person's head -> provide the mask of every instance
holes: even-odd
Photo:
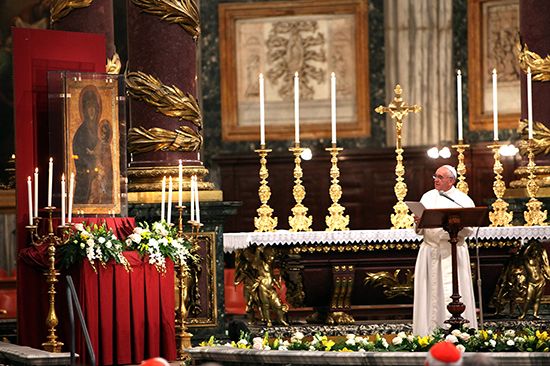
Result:
[[[82,90],[80,98],[81,108],[81,112],[84,119],[91,121],[95,121],[99,118],[101,106],[97,89],[94,85],[89,85]]]
[[[442,341],[437,343],[431,347],[426,357],[425,366],[462,366],[462,353],[452,342]]]
[[[103,119],[100,123],[98,131],[99,136],[98,136],[101,141],[108,143],[111,141],[112,134],[111,125],[108,120]]]
[[[166,359],[159,357],[154,357],[156,358],[152,358],[142,361],[140,365],[143,366],[170,366],[170,365]]]
[[[434,181],[434,188],[439,191],[447,191],[453,186],[456,181],[457,175],[455,168],[449,165],[443,165],[437,169],[433,177]]]

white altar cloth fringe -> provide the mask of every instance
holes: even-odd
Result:
[[[422,242],[422,236],[417,235],[413,229],[384,229],[382,230],[356,230],[327,232],[327,231],[293,232],[283,230],[263,233],[257,232],[227,233],[223,235],[225,252],[232,252],[239,249],[244,249],[251,245],[272,245],[331,244],[391,243],[408,242]],[[506,240],[515,239],[519,240],[530,239],[537,239],[541,240],[550,238],[550,226],[514,226],[512,227],[482,227],[473,231],[467,240],[472,241],[476,239],[476,235],[479,240]]]

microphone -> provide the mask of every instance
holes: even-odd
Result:
[[[464,208],[464,206],[460,204],[452,198],[446,194],[443,190],[439,190],[438,192],[440,196],[444,197],[449,200],[456,204],[457,205],[463,208]]]

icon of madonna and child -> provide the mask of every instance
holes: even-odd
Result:
[[[98,88],[94,85],[87,85],[80,91],[78,104],[79,104],[80,123],[72,139],[72,155],[75,171],[74,204],[76,209],[80,206],[87,213],[111,213],[117,200],[118,190],[116,186],[118,166],[118,130],[109,119],[102,118],[102,102]],[[109,209],[102,210],[102,208],[109,207]]]

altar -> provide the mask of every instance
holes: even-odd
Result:
[[[412,319],[413,279],[417,250],[423,238],[411,229],[387,230],[369,230],[292,232],[282,231],[263,233],[256,232],[224,234],[224,251],[236,253],[235,279],[250,277],[254,273],[258,276],[266,276],[261,270],[254,272],[253,263],[246,263],[248,256],[241,253],[249,250],[257,257],[269,258],[266,252],[272,251],[272,276],[274,283],[282,279],[287,287],[285,297],[289,307],[288,315],[292,319],[306,320],[310,322],[349,323],[355,320]],[[469,244],[473,279],[476,284],[478,262],[481,280],[482,312],[487,313],[493,306],[492,299],[502,274],[510,259],[533,239],[539,242],[550,239],[550,228],[543,226],[514,226],[510,227],[479,227],[466,239]],[[479,292],[475,287],[476,301],[479,307]],[[245,279],[245,297],[247,283]]]

